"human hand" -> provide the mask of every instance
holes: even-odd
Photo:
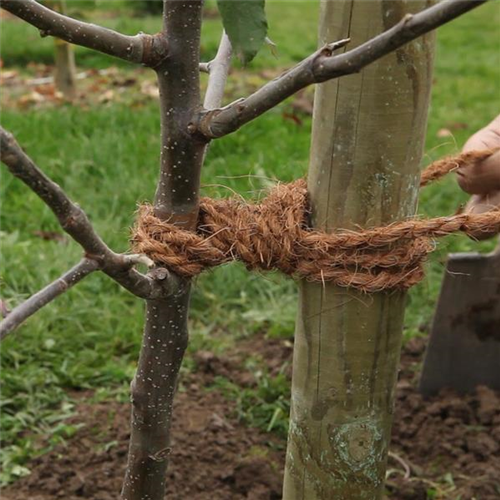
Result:
[[[473,166],[468,165],[461,167],[456,171],[459,184],[462,190],[472,195],[464,210],[465,213],[478,214],[486,212],[494,208],[500,207],[500,149],[499,149],[485,160]],[[463,152],[475,150],[495,149],[500,148],[500,114],[488,125],[470,137],[463,148]],[[481,240],[493,237],[497,233],[480,233],[474,235],[477,239]]]
[[[470,194],[477,195],[487,195],[500,190],[500,149],[485,160],[473,166],[469,165],[460,167],[456,172],[458,177],[458,182],[462,190]],[[463,148],[464,152],[475,150],[495,149],[500,148],[500,114],[488,125],[470,137]]]

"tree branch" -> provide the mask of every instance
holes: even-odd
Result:
[[[27,319],[43,307],[76,284],[91,273],[99,269],[99,263],[93,259],[83,258],[78,264],[60,277],[32,296],[12,310],[3,321],[0,322],[0,340],[2,340],[19,326]]]
[[[206,63],[207,62],[200,62],[199,67],[199,71],[202,73],[210,74],[210,62]]]
[[[78,205],[72,202],[62,189],[42,172],[24,152],[11,134],[0,127],[0,159],[7,167],[11,173],[22,181],[38,195],[49,207],[57,217],[61,226],[85,251],[87,258],[95,260],[101,270],[131,292],[141,298],[155,298],[166,297],[170,295],[174,286],[170,279],[157,280],[141,274],[132,267],[141,261],[137,256],[118,254],[112,251],[97,234],[85,213]]]
[[[326,45],[290,70],[265,85],[247,98],[239,100],[221,109],[203,111],[198,118],[198,123],[192,125],[191,130],[199,132],[208,139],[222,137],[232,132],[271,109],[298,91],[314,83],[318,83],[358,72],[364,67],[411,41],[484,3],[489,0],[444,0],[415,15],[408,15],[392,28],[372,39],[349,51],[333,56],[334,50],[344,46],[348,40]]]
[[[152,67],[157,66],[167,55],[168,48],[164,37],[141,34],[134,36],[125,35],[103,27],[88,23],[82,22],[56,12],[42,5],[34,0],[0,0],[0,6],[12,14],[22,19],[40,30],[42,36],[55,36],[65,41],[96,50],[128,61],[142,64]]]
[[[232,51],[231,43],[227,34],[223,32],[218,51],[214,59],[208,65],[209,79],[204,101],[204,108],[209,109],[220,107],[223,98],[225,85],[229,71],[231,61]]]

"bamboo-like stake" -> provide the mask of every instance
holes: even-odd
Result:
[[[364,500],[382,499],[393,408],[393,396],[399,359],[405,300],[405,294],[385,292],[367,295],[329,285],[302,283],[294,350],[291,417],[284,487],[284,500]],[[315,99],[312,145],[308,182],[313,210],[313,225],[326,230],[385,224],[415,214],[419,180],[419,163],[422,156],[432,75],[433,35],[427,35],[377,61],[360,73],[318,86]],[[358,0],[323,0],[321,6],[320,43],[351,37],[351,47],[355,47],[394,24],[410,10],[417,11],[424,7],[424,1]]]
[[[55,77],[55,81],[56,87],[63,95],[66,100],[73,100],[76,96],[77,91],[76,82],[76,68],[74,51],[72,45],[64,40],[55,37],[54,41]],[[48,4],[53,10],[66,16],[67,11],[66,0],[50,0]]]
[[[54,79],[56,87],[62,94],[66,100],[73,100],[76,96],[77,92],[76,79],[76,69],[74,53],[72,46],[68,43],[62,40],[56,38],[54,41],[55,47],[55,77]]]

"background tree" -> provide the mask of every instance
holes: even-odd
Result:
[[[155,216],[193,230],[198,217],[200,173],[208,142],[233,132],[308,85],[358,72],[365,66],[482,3],[478,1],[446,1],[412,17],[405,17],[396,25],[375,38],[336,56],[333,51],[346,45],[348,41],[329,43],[284,74],[245,98],[220,108],[229,59],[230,45],[224,35],[217,58],[210,64],[200,66],[199,53],[202,2],[198,0],[179,1],[165,0],[162,30],[155,35],[128,36],[55,13],[32,0],[1,0],[1,6],[47,34],[152,68],[158,77],[162,134],[161,169],[155,199]],[[122,496],[127,500],[143,498],[158,499],[163,497],[169,450],[169,432],[173,399],[179,369],[187,342],[187,321],[190,281],[173,276],[167,269],[157,266],[145,275],[134,268],[139,263],[151,263],[145,256],[114,253],[97,235],[82,210],[70,201],[61,189],[41,172],[7,132],[2,131],[2,160],[11,171],[39,195],[55,213],[63,229],[83,247],[86,255],[77,266],[15,309],[2,323],[0,329],[3,337],[34,312],[90,273],[100,270],[146,302],[146,322],[138,368],[132,387],[133,410],[129,460]],[[219,2],[225,26],[235,51],[248,63],[256,52],[255,41],[266,39],[266,26],[262,2]],[[204,107],[200,108],[199,69],[211,72]],[[248,38],[241,40],[232,35],[232,19],[243,19]]]

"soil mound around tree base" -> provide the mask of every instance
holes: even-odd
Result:
[[[255,383],[252,373],[243,370],[243,361],[248,352],[260,354],[272,373],[289,360],[292,351],[290,341],[270,340],[258,335],[249,342],[242,342],[238,349],[224,357],[204,352],[197,357],[198,371],[185,377],[176,401],[171,455],[166,500],[276,500],[281,498],[281,485],[286,443],[283,439],[247,426],[238,420],[236,402],[228,401],[218,390],[206,388],[216,376],[223,376],[242,386],[248,387]],[[461,397],[447,390],[437,397],[425,401],[416,390],[416,379],[424,348],[424,340],[414,339],[405,347],[398,387],[387,487],[388,498],[398,500],[450,499],[471,500],[498,500],[500,496],[500,396],[483,386],[473,395]],[[91,499],[96,500],[114,500],[118,498],[125,467],[129,430],[129,405],[113,402],[87,404],[88,394],[81,394],[73,424],[84,424],[67,444],[29,463],[32,474],[2,491],[1,498],[5,500]]]

